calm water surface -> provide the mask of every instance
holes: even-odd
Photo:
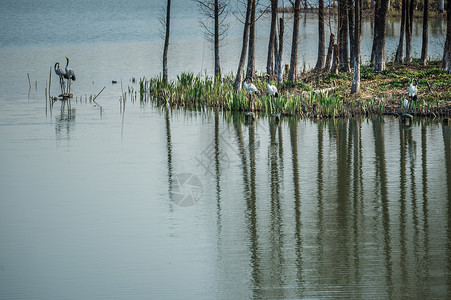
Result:
[[[158,35],[161,2],[157,1],[80,1],[62,5],[57,1],[18,1],[0,4],[0,25],[8,30],[0,32],[0,192],[0,299],[151,299],[346,298],[443,298],[451,298],[451,129],[440,122],[416,120],[412,126],[404,126],[396,119],[313,121],[287,119],[278,124],[263,116],[253,124],[246,124],[242,115],[211,112],[175,111],[127,100],[124,111],[120,106],[121,84],[112,85],[111,80],[122,81],[125,90],[138,88],[130,78],[157,75],[160,69],[161,40]],[[192,15],[196,7],[174,0],[174,34],[170,72],[211,70],[212,60],[197,21]],[[72,88],[75,96],[70,109],[61,110],[59,101],[51,111],[46,109],[44,89],[50,66],[68,55],[78,77]],[[223,67],[231,71],[237,66],[241,25],[233,24],[224,52]],[[432,43],[443,38],[438,24],[430,30]],[[264,45],[268,19],[261,18],[260,43]],[[304,24],[304,33],[315,34],[316,24],[314,19]],[[84,100],[86,96],[96,94],[105,87],[96,104]],[[77,20],[73,26],[60,25],[54,18]],[[257,61],[263,71],[266,60],[263,49]],[[58,93],[57,83],[52,81],[52,94]],[[28,88],[27,72],[31,75],[32,89]]]

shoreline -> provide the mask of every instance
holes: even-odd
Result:
[[[254,83],[259,91],[260,96],[252,96],[252,102],[244,88],[238,93],[233,90],[234,76],[223,77],[221,84],[215,83],[212,77],[183,73],[177,76],[177,80],[169,81],[167,88],[159,77],[146,80],[140,79],[140,101],[145,102],[150,101],[160,105],[165,105],[178,109],[218,109],[228,111],[254,112],[261,114],[272,114],[276,113],[282,116],[297,116],[303,118],[317,119],[338,118],[350,118],[358,116],[372,116],[377,115],[400,116],[405,113],[418,117],[436,118],[441,117],[449,120],[451,113],[451,75],[440,68],[441,61],[428,62],[428,66],[423,67],[415,60],[411,63],[401,65],[387,62],[387,70],[380,73],[376,72],[369,66],[361,66],[361,92],[355,95],[349,94],[352,81],[352,73],[344,73],[334,74],[311,71],[301,74],[296,83],[284,82],[278,87],[280,96],[276,98],[270,96],[267,92],[265,75],[261,74],[256,77]],[[408,109],[403,108],[402,102],[408,97],[408,89],[412,78],[416,78],[418,82],[418,99],[414,104],[413,100]],[[271,84],[275,84],[275,80],[271,80]]]

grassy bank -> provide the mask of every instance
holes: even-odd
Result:
[[[285,82],[279,88],[280,96],[276,98],[270,97],[267,92],[265,76],[262,74],[255,79],[254,83],[260,91],[260,95],[253,95],[251,102],[254,110],[263,114],[278,112],[286,116],[299,116],[305,118],[324,118],[351,117],[359,115],[399,115],[406,112],[419,116],[425,116],[436,117],[441,116],[448,117],[451,113],[451,75],[443,71],[440,67],[441,62],[431,62],[425,67],[420,66],[418,61],[403,65],[393,64],[387,64],[387,69],[381,73],[376,72],[366,65],[361,67],[361,92],[355,96],[350,94],[352,79],[352,73],[328,74],[312,72],[302,73],[297,83]],[[249,111],[249,96],[243,88],[239,94],[233,90],[234,77],[230,75],[224,77],[222,82],[215,83],[212,77],[183,73],[165,87],[161,78],[140,79],[140,98],[143,102],[152,101],[160,105],[168,105],[172,107],[198,110],[212,108],[234,111]],[[418,82],[418,100],[407,109],[402,108],[403,99],[408,97],[408,88],[412,78],[416,78]]]

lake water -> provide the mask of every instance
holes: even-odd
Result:
[[[121,89],[138,88],[130,79],[158,75],[161,68],[160,1],[82,1],[63,3],[50,1],[19,1],[0,4],[0,144],[0,299],[143,299],[350,298],[450,298],[451,291],[451,129],[439,121],[416,120],[410,127],[393,118],[325,121],[285,119],[279,124],[265,117],[247,125],[242,115],[218,112],[174,111],[128,99],[123,109],[120,102]],[[171,77],[182,71],[212,71],[211,51],[199,27],[194,4],[183,1],[173,1],[173,32],[169,61]],[[78,76],[71,89],[76,96],[69,110],[57,102],[52,110],[46,109],[45,89],[50,67],[57,61],[63,62],[68,55]],[[226,72],[236,71],[241,25],[232,18],[232,23],[221,64]],[[265,70],[265,31],[270,27],[265,16],[260,19],[257,65],[259,70]],[[430,52],[441,56],[440,46],[433,49],[444,37],[438,20],[430,33]],[[306,22],[300,34],[315,36],[316,24],[313,17]],[[86,96],[96,94],[106,87],[94,104],[84,100]],[[52,95],[59,92],[53,76]],[[422,43],[413,45],[418,53]],[[31,79],[31,90],[28,85],[27,72]]]

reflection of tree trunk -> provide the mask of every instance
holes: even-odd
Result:
[[[172,144],[171,137],[170,120],[169,109],[170,108],[166,107],[165,112],[166,133],[167,142],[166,144],[167,156],[168,176],[168,188],[169,196],[172,204],[172,190],[171,192],[173,181],[173,177],[172,156]]]
[[[298,151],[298,147],[297,140],[298,136],[297,131],[297,127],[298,125],[296,120],[291,120],[290,125],[290,135],[292,155],[293,182],[294,184],[294,197],[295,231],[296,255],[297,268],[298,272],[298,282],[302,282],[302,241],[301,228],[302,230],[301,221],[301,204],[299,174]]]
[[[244,138],[241,126],[241,120],[239,115],[235,115],[234,120],[233,120],[236,133],[243,171],[243,182],[244,188],[243,195],[245,196],[246,206],[246,219],[250,242],[249,241],[251,255],[250,260],[250,264],[252,267],[252,272],[253,286],[259,286],[260,280],[259,262],[260,260],[258,256],[259,252],[258,247],[257,222],[256,203],[255,168],[256,170],[255,161],[255,132],[253,124],[249,127],[249,152],[250,156],[249,161],[250,165],[248,170],[246,155]]]
[[[284,223],[282,219],[282,212],[280,203],[282,195],[280,193],[280,182],[281,180],[279,172],[279,163],[278,150],[276,138],[278,125],[271,124],[269,129],[270,133],[269,161],[271,181],[271,208],[270,231],[271,255],[271,259],[270,264],[273,265],[270,269],[279,271],[272,276],[272,282],[282,282],[283,274],[281,266],[285,265],[281,249],[283,249],[283,231],[282,224]]]
[[[218,241],[221,240],[220,237],[222,225],[221,224],[221,198],[220,175],[220,156],[219,133],[219,116],[218,111],[215,111],[215,160],[216,182],[216,186],[217,208],[217,223],[218,237]]]
[[[385,137],[383,124],[379,118],[373,122],[373,130],[375,146],[376,162],[376,179],[380,186],[380,190],[379,192],[382,210],[382,224],[384,232],[383,236],[387,237],[390,236],[390,215],[387,182],[388,184],[385,151]],[[387,273],[385,277],[387,281],[387,286],[392,287],[393,285],[393,277],[392,258],[390,239],[386,238],[384,246],[384,253]]]
[[[347,126],[348,120],[341,120],[336,123],[337,128],[336,137],[336,146],[337,166],[336,165],[337,174],[337,223],[340,229],[345,233],[348,228],[348,221],[351,222],[353,221],[348,218],[343,216],[348,216],[349,193],[350,187],[349,177],[350,179],[350,161],[348,156],[349,154],[347,144]]]
[[[429,235],[430,235],[429,228],[429,214],[428,210],[429,206],[428,196],[427,161],[427,130],[426,123],[423,119],[421,129],[422,168],[422,184],[423,196],[422,194],[423,202],[422,204],[423,208],[423,219],[424,241],[424,245],[425,253],[424,257],[425,265],[430,265],[430,255],[429,250],[430,246]],[[429,282],[429,276],[424,280]]]
[[[451,210],[451,128],[448,124],[448,126],[442,125],[444,144],[444,152],[445,156],[444,160],[445,164],[447,183],[448,195],[447,199],[449,199],[450,208]],[[451,226],[450,229],[451,231]]]
[[[361,129],[361,124],[359,119],[356,119],[351,122],[352,127],[353,149],[353,196],[354,216],[359,219],[361,216],[363,220],[363,209],[359,209],[363,206],[364,201],[363,196],[363,182],[362,159],[362,152]],[[358,231],[359,227],[354,228],[355,236],[359,236]],[[355,225],[359,224],[359,222],[354,222]]]
[[[447,269],[450,270],[451,268],[451,248],[449,245],[449,241],[451,241],[451,127],[449,126],[442,125],[442,132],[444,147],[444,161],[446,174],[447,190],[447,200],[448,198],[447,207],[447,234],[448,234],[447,238],[448,242],[447,253]],[[448,295],[451,291],[451,272],[447,272],[447,279]],[[448,9],[451,8],[450,1],[448,0]]]
[[[406,275],[407,271],[406,263],[407,249],[406,241],[407,237],[407,232],[406,228],[407,224],[407,209],[406,200],[407,188],[406,184],[407,180],[406,171],[406,153],[407,149],[406,144],[406,129],[405,131],[400,123],[399,127],[400,135],[400,218],[399,222],[400,226],[400,235],[399,239],[400,245],[400,264],[402,273],[402,285],[406,287],[407,281]]]
[[[280,170],[279,177],[282,182],[283,180],[283,172],[284,168],[283,167],[284,163],[283,156],[283,137],[282,126],[278,126],[278,133],[279,141],[278,139],[279,151],[278,153],[279,157],[279,166]]]
[[[356,119],[351,122],[353,130],[352,134],[353,138],[353,152],[354,156],[353,161],[354,171],[353,169],[354,181],[354,188],[353,186],[354,194],[354,201],[356,202],[358,198],[363,198],[362,191],[363,193],[362,168],[362,152],[361,129],[361,124],[359,119]],[[358,203],[355,203],[356,208]]]
[[[250,222],[249,226],[250,234],[250,245],[252,245],[252,257],[251,259],[253,268],[252,275],[253,281],[254,286],[259,286],[260,281],[259,258],[258,244],[257,223],[256,193],[256,165],[255,150],[256,152],[255,143],[255,128],[253,124],[249,128],[249,147],[250,179],[250,194],[247,200],[247,210],[249,214],[248,218]]]

